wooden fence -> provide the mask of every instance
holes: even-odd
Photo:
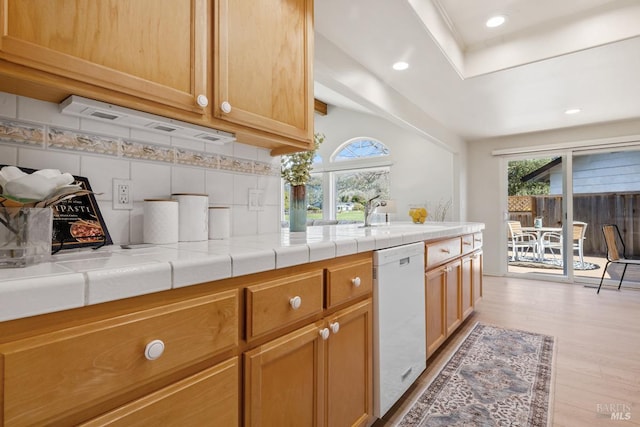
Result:
[[[580,194],[574,195],[573,207],[575,220],[587,222],[586,238],[584,242],[584,249],[585,255],[600,256],[606,256],[606,247],[602,233],[602,224],[617,224],[622,234],[627,250],[627,255],[640,255],[640,193],[599,193],[597,194]],[[533,219],[539,216],[543,218],[543,226],[556,227],[562,227],[562,196],[509,196],[510,219],[520,221],[523,226],[533,226]],[[511,197],[516,198],[526,197],[531,199],[528,204],[521,201],[511,201]],[[528,205],[531,210],[514,210]]]

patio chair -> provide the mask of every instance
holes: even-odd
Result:
[[[542,256],[544,256],[546,248],[548,248],[555,259],[556,256],[554,249],[557,249],[561,260],[562,259],[563,241],[562,234],[558,232],[546,232],[541,235],[539,243]],[[588,224],[584,222],[574,221],[572,229],[572,246],[573,252],[577,251],[579,258],[581,267],[584,268],[584,256],[583,245]]]
[[[525,254],[529,250],[531,250],[534,257],[537,255],[538,243],[537,234],[523,231],[520,221],[507,221],[508,229],[508,246],[512,251],[512,262],[520,259],[520,253],[522,250]]]
[[[624,264],[623,271],[619,282],[618,291],[620,288],[628,265],[640,265],[640,260],[626,258],[626,248],[618,227],[614,224],[605,224],[602,228],[607,249],[607,262],[603,270],[603,272],[599,286],[596,293],[599,294],[605,274],[609,265],[613,263],[618,264]],[[618,242],[622,249],[622,255],[620,255],[618,248]]]

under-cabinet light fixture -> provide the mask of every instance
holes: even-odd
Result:
[[[201,126],[148,113],[77,96],[73,94],[59,104],[59,111],[63,114],[110,123],[122,126],[140,129],[169,136],[193,140],[221,145],[235,141],[236,139],[234,134],[219,130]]]

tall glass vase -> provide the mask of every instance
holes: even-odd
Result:
[[[289,228],[291,232],[302,232],[306,231],[307,212],[306,191],[306,185],[294,185],[296,186],[291,186],[289,204]]]

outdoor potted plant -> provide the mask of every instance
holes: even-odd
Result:
[[[314,146],[311,150],[298,152],[287,155],[283,155],[281,159],[281,176],[290,186],[289,209],[289,229],[293,232],[304,232],[306,228],[307,205],[306,188],[306,184],[309,179],[315,154],[320,145],[324,140],[325,136],[316,132],[314,135]]]

